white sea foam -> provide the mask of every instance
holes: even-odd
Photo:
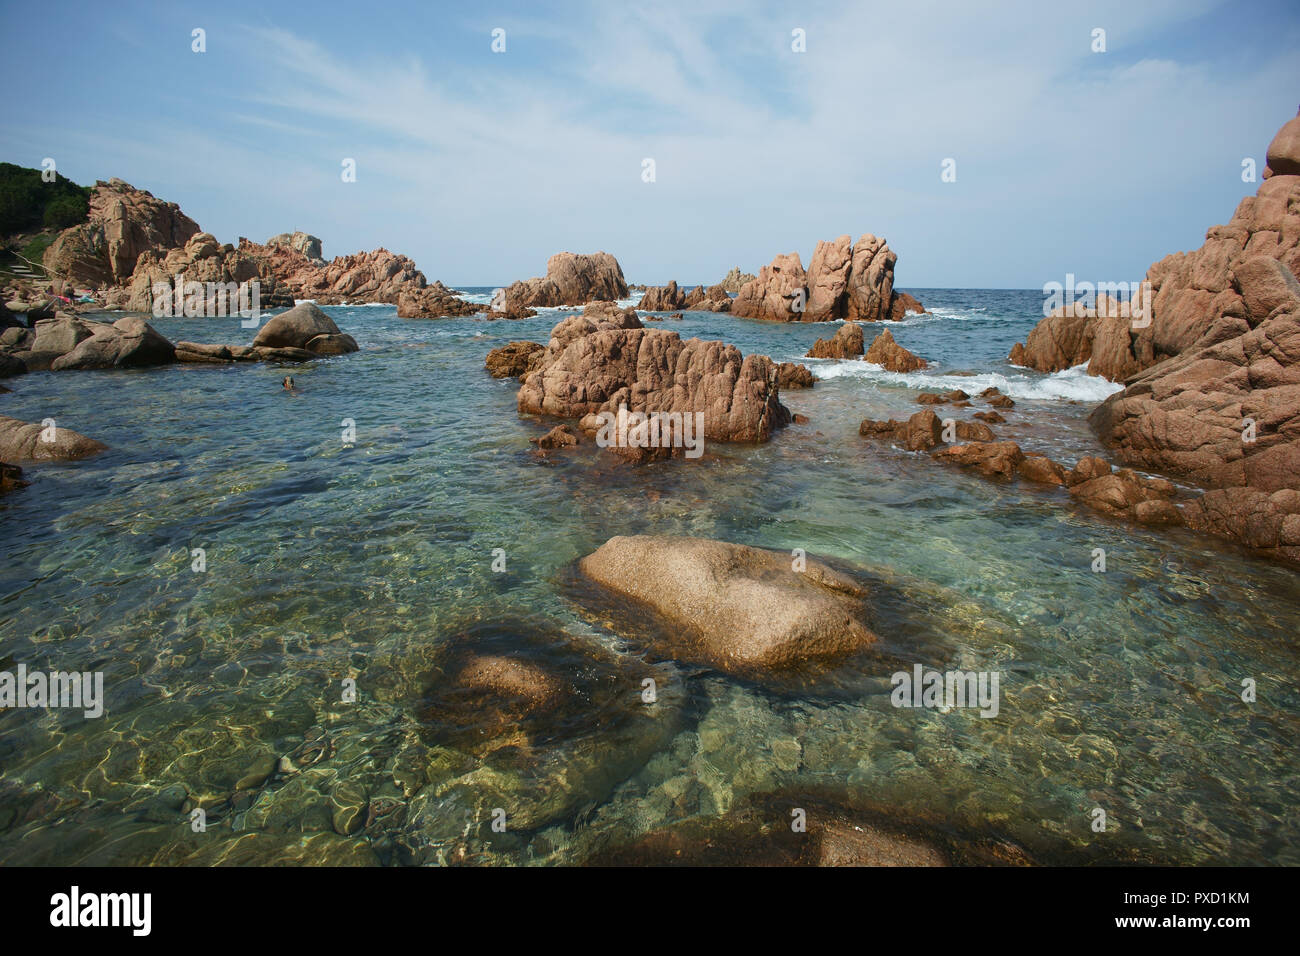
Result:
[[[1012,397],[1033,400],[1098,402],[1115,392],[1121,390],[1123,386],[1086,373],[1086,363],[1049,375],[1013,370],[1007,373],[983,373],[967,376],[946,375],[930,371],[907,373],[890,372],[877,365],[859,360],[802,360],[817,377],[823,379],[858,378],[894,387],[904,387],[943,393],[959,388],[973,395],[993,386]]]

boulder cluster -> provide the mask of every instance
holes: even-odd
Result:
[[[756,278],[743,285],[731,307],[731,313],[742,317],[779,321],[829,321],[839,319],[858,321],[900,320],[908,311],[925,312],[919,301],[907,294],[894,292],[894,269],[897,258],[884,239],[865,233],[855,245],[847,234],[831,242],[819,241],[806,273],[797,252],[776,256],[769,265],[763,267]]]

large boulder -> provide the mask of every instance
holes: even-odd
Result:
[[[547,263],[546,277],[517,281],[503,290],[507,307],[551,307],[569,305],[574,306],[600,300],[614,300],[626,298],[629,292],[621,267],[613,256],[602,251],[592,255],[563,252],[551,256]]]
[[[397,316],[405,318],[425,318],[458,317],[474,315],[483,311],[483,307],[472,304],[457,296],[440,282],[436,282],[424,288],[408,288],[399,293],[397,300]]]
[[[864,361],[878,365],[887,370],[900,373],[907,373],[928,368],[928,362],[898,344],[894,339],[890,331],[886,329],[879,334],[864,354]]]
[[[861,583],[809,557],[799,571],[789,554],[720,541],[683,537],[653,536],[616,536],[577,563],[580,574],[591,581],[650,610],[685,640],[671,652],[731,672],[744,673],[791,667],[815,661],[832,661],[876,643],[877,638],[867,625],[867,590]]]
[[[486,358],[485,365],[491,376],[495,378],[515,377],[521,379],[538,366],[545,351],[545,347],[538,343],[526,341],[513,341],[504,346],[491,350]]]
[[[272,318],[260,329],[252,344],[254,348],[285,348],[315,351],[312,347],[314,342],[319,349],[324,343],[330,343],[330,351],[319,354],[339,354],[358,350],[351,337],[335,338],[342,335],[334,321],[315,304],[306,301]],[[332,337],[321,341],[320,336]]]
[[[746,273],[742,273],[738,267],[733,267],[718,285],[724,292],[735,294],[739,292],[743,285],[757,277],[752,274]]]
[[[847,319],[866,322],[885,320],[892,317],[894,271],[897,258],[884,239],[865,233],[853,247],[851,268],[847,281],[844,315]]]
[[[843,235],[833,241],[819,241],[813,254],[807,276],[808,296],[804,321],[828,321],[843,318],[847,304],[847,292],[853,259],[853,247],[850,235]]]
[[[799,256],[796,252],[776,256],[770,264],[761,268],[758,277],[742,287],[731,307],[732,314],[742,317],[776,321],[801,321],[803,313],[797,310],[806,302],[806,276]]]
[[[322,240],[304,232],[296,231],[292,233],[282,233],[268,239],[265,245],[269,247],[285,247],[300,253],[309,259],[314,260],[323,265],[325,264],[322,256]]]
[[[713,441],[764,442],[774,430],[790,422],[789,411],[780,403],[777,367],[766,355],[743,356],[737,348],[717,341],[683,340],[675,332],[639,327],[617,327],[617,320],[594,321],[584,316],[572,316],[557,324],[539,367],[525,377],[517,398],[518,412],[579,419],[604,413],[617,414],[621,407],[634,414],[683,415],[700,413],[703,439]],[[680,457],[683,448],[664,444],[658,457]],[[634,315],[623,322],[640,324]]]
[[[1267,167],[1271,176],[1280,175],[1300,175],[1300,114],[1283,125],[1269,145],[1266,156]]]
[[[806,354],[809,358],[832,359],[848,359],[862,356],[864,348],[864,335],[861,326],[853,322],[844,322],[831,339],[818,339]]]
[[[106,450],[106,445],[71,430],[43,423],[30,423],[0,415],[0,459],[8,461],[39,460],[68,460],[82,458]]]
[[[157,366],[171,363],[175,358],[175,349],[171,342],[157,332],[145,321],[136,317],[126,317],[110,325],[95,322],[94,335],[79,342],[76,346],[51,363],[51,370],[123,368]]]

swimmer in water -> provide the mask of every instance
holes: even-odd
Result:
[[[294,379],[290,376],[286,376],[283,380],[283,386],[284,390],[291,391],[295,391]]]

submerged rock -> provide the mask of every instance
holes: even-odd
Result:
[[[10,417],[0,416],[0,459],[8,461],[39,460],[66,460],[83,458],[107,450],[107,445],[65,428],[25,422]]]
[[[789,554],[707,539],[643,535],[615,537],[578,562],[579,574],[609,591],[646,606],[684,637],[681,651],[687,657],[732,673],[785,668],[815,661],[832,661],[874,644],[877,639],[865,622],[868,616],[867,593],[864,585],[814,559],[805,559],[806,566],[799,571]]]
[[[486,368],[493,378],[515,377],[521,379],[538,366],[545,351],[545,347],[538,343],[527,341],[514,341],[490,351],[485,361]]]
[[[470,316],[484,311],[483,307],[468,302],[457,296],[440,282],[435,281],[432,285],[422,288],[413,288],[405,289],[397,296],[397,316],[404,318],[429,318]]]

